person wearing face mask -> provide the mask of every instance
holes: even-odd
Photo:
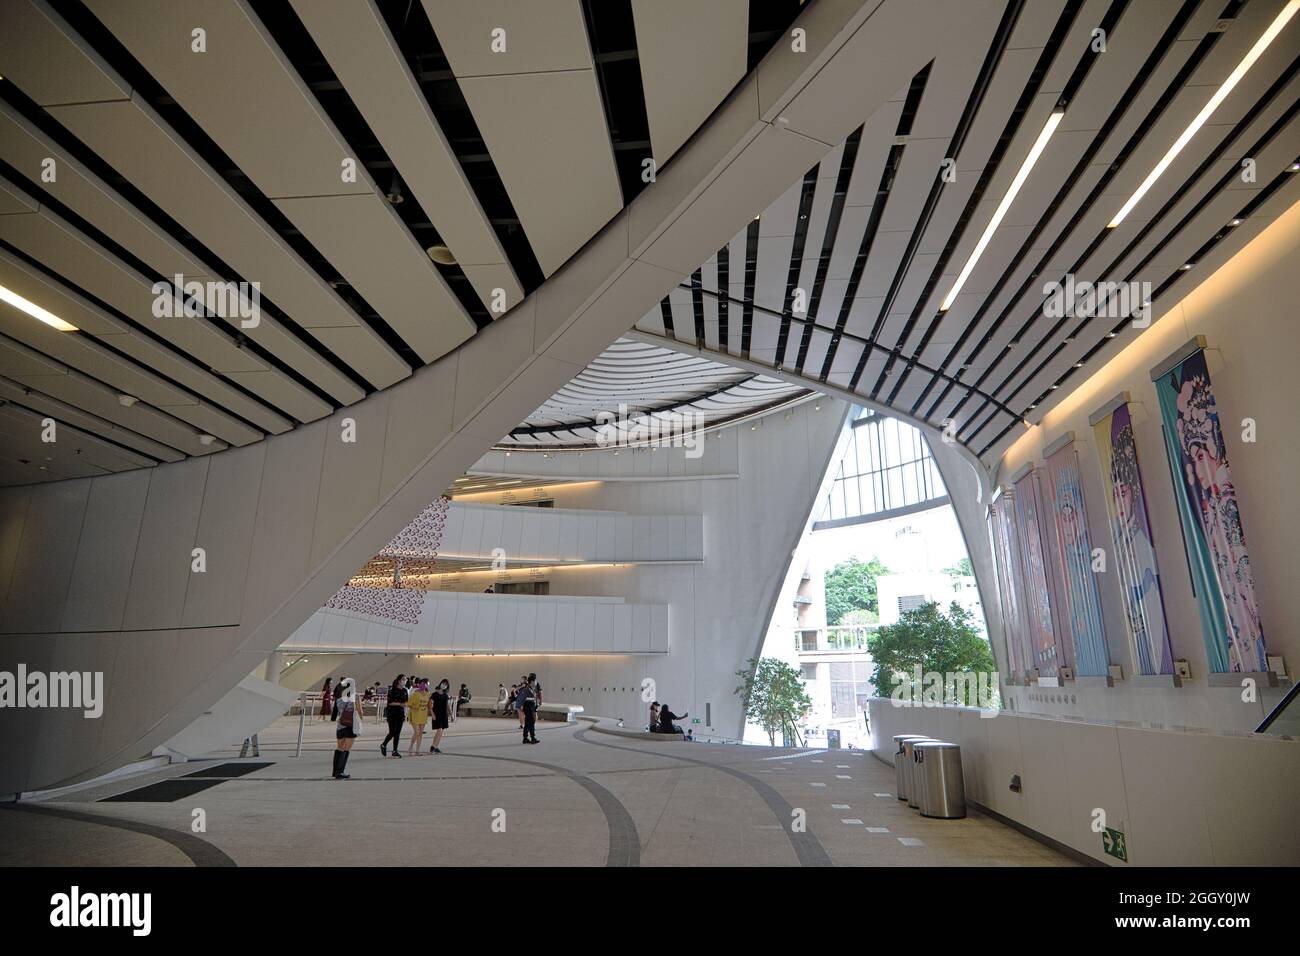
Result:
[[[388,691],[385,715],[388,725],[388,733],[381,745],[381,754],[388,756],[387,745],[391,739],[393,746],[393,757],[400,758],[400,736],[405,717],[406,705],[409,695],[406,689],[406,679],[404,674],[398,674]]]

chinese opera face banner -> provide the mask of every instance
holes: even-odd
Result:
[[[1015,483],[1015,503],[1026,617],[1028,623],[1029,641],[1033,655],[1030,667],[1038,669],[1041,677],[1057,676],[1059,667],[1071,665],[1064,643],[1058,640],[1053,599],[1048,577],[1048,555],[1042,534],[1037,475],[1031,472]]]
[[[1125,606],[1125,617],[1131,653],[1139,674],[1147,675],[1173,673],[1172,655],[1154,545],[1136,449],[1129,406],[1122,404],[1095,424],[1094,429],[1114,551],[1114,565],[1118,573]]]
[[[1050,492],[1047,503],[1054,523],[1059,592],[1061,596],[1061,617],[1064,629],[1072,639],[1077,663],[1077,674],[1081,676],[1108,676],[1109,658],[1101,617],[1099,596],[1092,566],[1093,559],[1075,445],[1071,442],[1050,457],[1046,463],[1047,479]]]
[[[1266,671],[1265,642],[1255,597],[1253,577],[1215,399],[1208,374],[1204,352],[1197,352],[1160,377],[1156,386],[1179,512],[1182,521],[1210,667],[1213,672]]]
[[[991,506],[989,519],[999,588],[999,597],[1008,654],[1008,665],[1013,674],[1020,674],[1034,667],[1029,641],[1028,627],[1019,580],[1019,552],[1014,513],[1014,494],[1008,490]]]

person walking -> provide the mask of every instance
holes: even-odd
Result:
[[[334,701],[339,713],[336,731],[336,748],[334,752],[333,779],[351,779],[345,771],[354,740],[362,734],[362,717],[359,703],[356,698],[354,678],[345,678],[339,682],[337,695]]]
[[[536,701],[532,679],[527,679],[520,690],[516,703],[521,715],[523,736],[522,743],[527,744],[539,744],[535,731]]]
[[[449,695],[449,682],[445,677],[436,687],[431,697],[433,712],[432,727],[434,731],[434,736],[429,752],[435,754],[441,754],[439,747],[444,732],[449,725],[449,712],[450,708]]]
[[[388,725],[388,733],[381,745],[381,754],[388,756],[387,745],[390,739],[393,743],[393,757],[400,758],[400,734],[404,721],[409,694],[406,688],[406,679],[404,674],[398,674],[387,692],[385,714]]]
[[[332,678],[327,677],[321,689],[321,707],[319,713],[319,722],[324,722],[332,717],[333,710],[333,700],[334,694],[332,686]]]
[[[412,732],[412,738],[408,751],[408,755],[417,756],[422,755],[422,738],[429,714],[430,696],[428,692],[427,680],[420,679],[408,697],[407,706]]]

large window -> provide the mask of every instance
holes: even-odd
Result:
[[[924,437],[916,428],[896,420],[864,410],[852,424],[850,441],[819,517],[818,522],[835,521],[895,510],[945,496],[946,492]]]

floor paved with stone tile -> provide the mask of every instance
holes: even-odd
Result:
[[[37,810],[0,809],[0,865],[313,865],[327,849],[333,862],[376,865],[421,846],[440,865],[502,866],[524,857],[545,865],[610,866],[779,865],[920,866],[948,865],[1072,866],[1074,861],[995,820],[973,811],[965,820],[924,819],[893,796],[893,769],[862,751],[817,751],[691,743],[646,742],[594,732],[587,723],[539,725],[540,745],[523,746],[511,720],[463,717],[444,738],[441,754],[382,758],[374,722],[356,745],[345,782],[329,779],[334,725],[311,721],[305,725],[302,757],[295,756],[298,718],[283,718],[261,735],[261,758],[238,759],[236,750],[41,801]],[[240,761],[270,764],[244,776],[229,778],[172,802],[102,801],[106,798]],[[192,824],[201,815],[206,830],[194,834]]]

